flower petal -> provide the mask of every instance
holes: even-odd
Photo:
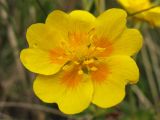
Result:
[[[135,1],[131,0],[116,0],[130,13],[132,13],[146,9],[151,7],[151,5],[150,0],[133,0]]]
[[[35,49],[30,48],[26,49],[25,49],[21,51],[20,58],[24,66],[31,71],[37,73],[47,75],[49,75],[57,73],[66,61],[62,61],[60,64],[55,61],[54,61],[52,57],[48,51],[44,51],[39,49]]]
[[[47,24],[52,27],[57,29],[58,30],[67,37],[69,33],[73,33],[73,32],[77,33],[84,32],[87,30],[88,31],[92,28],[93,24],[92,23],[94,22],[95,18],[93,15],[86,11],[81,10],[77,10],[73,11],[69,14],[67,14],[59,10],[56,10],[54,11],[48,15],[47,19],[46,20],[46,24]]]
[[[116,0],[126,8],[127,6],[127,8],[131,6],[130,5],[129,0]]]
[[[87,45],[88,46],[90,44],[91,40],[91,34],[90,34],[92,31],[94,27],[94,23],[96,18],[93,15],[86,11],[80,10],[75,10],[70,13],[69,14],[70,19],[71,23],[69,33],[68,31],[68,35],[70,46],[69,48],[75,51],[77,51],[76,55],[81,56],[83,54],[84,56],[84,51],[85,53],[88,49]]]
[[[65,40],[64,39],[62,35],[61,36],[59,32],[54,29],[50,27],[47,25],[40,23],[36,23],[38,24],[34,24],[30,26],[27,30],[27,35],[26,33],[28,44],[29,42],[29,47],[33,48],[37,48],[47,50],[52,49],[58,46],[59,47],[61,42]]]
[[[112,8],[114,9],[110,9],[101,14],[97,19],[96,21],[95,32],[97,37],[98,35],[98,38],[103,39],[101,38],[108,40],[108,41],[112,41],[121,34],[126,27],[126,17],[127,15],[125,11],[121,9]]]
[[[48,76],[38,75],[35,80],[33,85],[33,89],[36,95],[43,101],[49,103],[53,103],[57,101],[63,92],[65,90],[60,88],[62,87],[61,84],[61,83],[58,77],[57,78],[57,74],[53,74],[55,75]]]
[[[118,76],[120,80],[121,79],[125,80],[130,83],[136,83],[139,79],[139,70],[136,63],[131,57],[127,56],[115,55],[117,56],[114,56],[107,58],[106,63],[109,68],[108,69],[112,71],[109,71],[115,75],[116,76],[117,74],[117,78]]]
[[[55,10],[49,14],[46,20],[46,24],[51,27],[55,29],[61,33],[61,35],[62,35],[66,38],[67,38],[69,30],[70,30],[71,24],[70,18],[69,15],[62,11],[58,10]]]
[[[97,105],[101,107],[106,108],[111,107],[121,102],[123,99],[125,95],[125,86],[128,82],[130,83],[134,83],[138,81],[139,76],[139,72],[136,64],[133,59],[127,56],[111,56],[113,57],[109,57],[103,64],[103,68],[105,63],[106,70],[106,75],[102,75],[104,77],[100,79],[94,79],[94,93],[92,102]],[[99,73],[103,73],[104,74],[104,69],[99,69],[96,71],[100,70]],[[94,74],[93,72],[92,74]]]
[[[71,18],[72,26],[72,31],[81,32],[83,32],[87,33],[93,28],[93,24],[94,24],[96,18],[90,13],[88,11],[80,10],[75,10],[73,11],[69,14]]]
[[[135,29],[126,29],[120,37],[120,38],[117,39],[112,45],[113,49],[112,47],[113,51],[112,49],[112,55],[128,55],[130,56],[134,54],[139,51],[142,46],[142,37],[139,31]]]
[[[71,71],[73,70],[66,72],[50,76],[45,76],[39,75],[35,80],[33,88],[35,93],[39,98],[45,102],[52,103],[56,102],[58,105],[60,110],[65,113],[68,114],[73,114],[78,113],[82,111],[88,107],[91,101],[93,92],[93,86],[91,81],[88,77],[88,76],[83,75],[79,75],[77,71]]]
[[[96,19],[93,15],[86,11],[81,10],[77,10],[70,12],[72,13],[67,14],[61,11],[57,10],[49,14],[46,21],[46,24],[54,28],[62,34],[67,42],[67,49],[75,50],[79,48],[82,49],[86,47],[90,42],[90,35],[88,33],[93,30],[95,19]]]
[[[148,22],[151,22],[149,23],[155,26],[160,26],[160,7],[155,7],[157,8],[152,9],[147,12],[146,11],[146,16],[145,17]]]
[[[90,104],[92,99],[93,91],[93,86],[91,81],[90,78],[86,77],[84,77],[80,84],[76,87],[72,89],[69,89],[69,91],[66,90],[63,94],[63,97],[60,98],[58,102],[59,109],[63,112],[69,114],[73,114],[78,113],[86,109]]]

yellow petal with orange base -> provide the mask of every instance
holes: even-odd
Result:
[[[73,11],[72,12],[68,14],[63,12],[59,10],[56,10],[54,11],[48,15],[47,19],[46,20],[46,24],[49,25],[49,26],[54,28],[61,32],[61,34],[65,35],[67,39],[68,35],[68,33],[72,33],[75,32],[73,33],[87,32],[92,28],[94,20],[95,20],[95,17],[93,15],[86,11],[81,10],[77,10]]]
[[[56,11],[51,12],[47,17],[45,24],[46,24],[51,27],[55,29],[61,33],[61,35],[65,36],[66,40],[68,36],[68,33],[70,30],[71,23],[70,18],[68,14],[64,12],[59,10],[54,10]]]
[[[32,25],[27,29],[27,33],[26,35],[28,43],[30,48],[36,48],[45,50],[49,50],[55,48],[55,47],[59,47],[61,44],[61,42],[65,40],[64,38],[58,31],[51,27],[45,24],[39,23],[37,23]]]
[[[57,57],[57,61],[55,57],[54,59],[51,57],[53,57],[51,53],[49,51],[45,51],[40,49],[35,49],[29,48],[27,49],[23,49],[20,54],[20,58],[24,66],[31,71],[37,73],[45,75],[49,75],[57,73],[61,68],[66,61],[67,61],[66,59],[61,61],[62,62],[58,63],[60,61]],[[53,55],[55,56],[55,54]]]
[[[118,39],[113,43],[112,43],[111,47],[112,45],[112,50],[111,55],[126,55],[130,56],[138,52],[141,48],[143,43],[142,38],[143,40],[141,33],[136,29],[126,29]]]
[[[115,40],[115,38],[117,38],[123,31],[126,27],[126,19],[127,15],[125,11],[121,9],[113,8],[111,9],[110,9],[101,14],[101,15],[97,17],[95,25],[95,37],[96,35],[99,39],[103,39],[102,38],[109,41],[109,42]]]
[[[76,49],[82,48],[83,49],[87,49],[85,48],[90,42],[90,35],[87,33],[91,33],[90,32],[94,26],[94,22],[96,18],[90,13],[86,11],[80,10],[75,10],[68,14],[63,12],[59,10],[56,10],[49,14],[46,20],[46,24],[51,27],[54,28],[62,34],[67,42],[68,42],[67,44],[68,48],[67,49],[79,51],[79,50]]]
[[[92,14],[87,11],[81,10],[76,10],[72,11],[69,15],[71,17],[72,29],[71,27],[72,31],[81,32],[87,33],[91,31],[89,30],[93,30],[91,29],[94,28],[94,23],[96,19]]]
[[[49,103],[57,103],[61,111],[67,114],[73,114],[78,113],[82,111],[88,107],[91,101],[93,92],[93,85],[89,77],[85,75],[81,74],[78,74],[78,72],[76,69],[76,68],[69,71],[66,71],[62,73],[50,76],[46,76],[38,75],[38,76],[35,81],[34,84],[33,88],[36,95],[43,101]]]
[[[138,52],[141,48],[143,43],[142,39],[143,39],[141,34],[140,33],[137,29],[125,29],[121,35],[116,39],[114,41],[110,42],[106,39],[103,39],[95,38],[94,43],[95,47],[96,45],[97,51],[94,52],[95,56],[104,57],[106,57],[116,55],[126,55],[131,56]],[[101,48],[102,51],[100,51]],[[99,47],[100,49],[98,49]]]
[[[125,95],[125,85],[128,83],[135,83],[138,81],[139,75],[139,71],[137,66],[134,60],[131,58],[127,56],[111,56],[113,57],[109,57],[106,61],[102,63],[102,66],[106,68],[100,69],[99,69],[94,73],[92,73],[92,76],[97,72],[103,77],[99,77],[96,75],[98,77],[92,77],[93,82],[94,82],[94,91],[93,98],[92,102],[98,106],[105,108],[111,107],[119,103],[124,99]]]

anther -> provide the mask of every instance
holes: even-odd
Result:
[[[69,68],[69,65],[66,65],[61,69],[66,70]]]
[[[92,71],[96,71],[98,68],[94,66],[89,69]]]
[[[75,61],[73,62],[77,65],[81,64],[79,62]]]
[[[78,72],[79,75],[82,75],[83,73],[82,69],[81,71],[80,69]]]
[[[98,47],[95,49],[102,52],[107,48]]]
[[[86,60],[82,63],[86,64],[90,64],[94,62],[94,59],[88,59],[90,60]]]

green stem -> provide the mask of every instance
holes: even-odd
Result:
[[[98,14],[99,14],[103,12],[104,12],[105,8],[105,0],[95,0],[96,8]]]
[[[36,1],[38,5],[42,11],[45,17],[47,17],[47,15],[40,1],[38,0],[36,0]]]
[[[155,105],[156,104],[158,99],[158,93],[156,87],[157,89],[155,82],[154,81],[154,77],[152,71],[152,67],[149,60],[149,55],[148,57],[146,46],[144,46],[141,52],[142,58],[142,62],[143,60],[145,70],[147,77],[147,79],[149,83],[150,88]]]
[[[84,10],[90,11],[91,8],[94,2],[94,0],[82,0],[82,3]]]

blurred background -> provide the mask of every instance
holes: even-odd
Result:
[[[160,28],[152,26],[142,21],[137,23],[132,18],[132,16],[128,18],[128,27],[132,27],[139,28],[142,33],[144,38],[144,42],[143,49],[134,57],[140,69],[141,76],[140,77],[140,81],[135,85],[128,85],[126,88],[126,96],[123,102],[116,106],[108,109],[102,109],[95,106],[91,104],[88,109],[81,113],[76,115],[65,115],[59,111],[56,104],[47,104],[42,102],[35,96],[33,92],[32,85],[34,78],[34,74],[26,70],[22,65],[19,58],[19,54],[22,49],[27,47],[26,36],[26,30],[31,24],[45,21],[47,15],[52,11],[56,9],[62,10],[66,12],[69,12],[75,9],[81,9],[89,11],[96,16],[105,10],[115,7],[122,8],[116,0],[0,0],[0,120],[160,120]],[[152,2],[160,3],[160,0],[156,0]]]

